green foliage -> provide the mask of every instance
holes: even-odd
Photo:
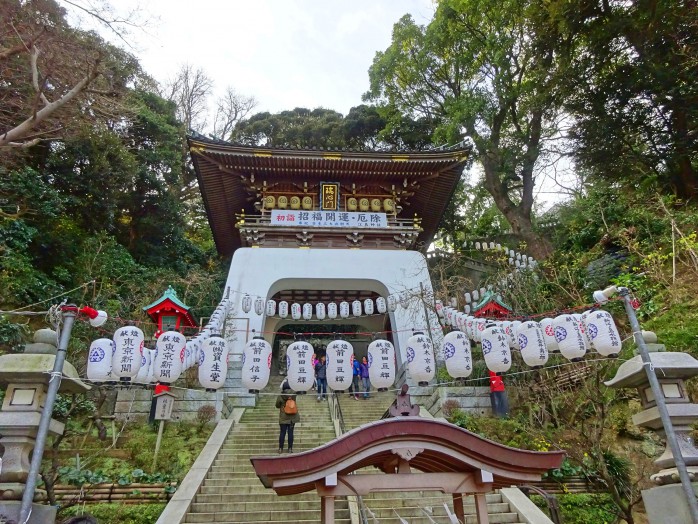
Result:
[[[23,348],[27,331],[26,325],[14,323],[4,316],[0,316],[0,352],[18,352]]]
[[[612,524],[616,522],[617,518],[613,502],[609,496],[604,494],[561,494],[556,495],[561,511],[564,524]],[[533,495],[530,497],[535,504],[545,511],[547,505],[541,496]]]
[[[101,524],[154,524],[164,509],[166,504],[92,504],[88,506],[73,506],[61,512],[61,517],[67,517],[86,514],[92,515]]]
[[[578,476],[584,472],[583,466],[573,464],[567,457],[563,461],[562,467],[550,470],[543,475],[544,480],[547,478],[561,482],[566,478]]]
[[[72,395],[58,394],[56,398],[53,410],[53,416],[60,420],[65,420],[68,416],[75,417],[82,415],[91,414],[96,410],[94,401],[84,394],[76,395]]]

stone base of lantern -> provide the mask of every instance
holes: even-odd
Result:
[[[31,508],[31,512],[27,524],[55,524],[56,521],[57,507],[34,503]],[[0,522],[8,524],[19,524],[20,515],[21,501],[12,501],[0,500]]]
[[[642,491],[642,497],[646,510],[649,524],[684,524],[692,521],[689,509],[683,489],[681,484],[670,484],[649,489]],[[692,483],[694,491],[698,494],[698,483]]]
[[[664,469],[655,474],[651,475],[650,479],[656,484],[663,485],[678,483],[680,482],[680,477],[676,467]],[[687,469],[691,481],[698,481],[698,466],[688,466]]]

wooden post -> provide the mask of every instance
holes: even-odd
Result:
[[[463,495],[460,493],[453,493],[453,505],[455,514],[457,518],[460,522],[465,523],[466,521],[464,512]]]
[[[335,524],[335,512],[334,508],[335,496],[321,496],[321,524]]]
[[[487,510],[486,493],[475,493],[475,503],[477,520],[478,524],[489,524],[488,512]]]
[[[165,420],[160,419],[159,423],[159,427],[154,454],[152,468],[152,472],[155,472],[156,469],[157,459],[161,443],[164,427]]]

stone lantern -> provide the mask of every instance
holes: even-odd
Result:
[[[56,333],[49,329],[40,329],[33,336],[34,343],[27,344],[23,354],[8,354],[0,356],[0,386],[7,388],[0,412],[0,444],[4,449],[0,474],[0,522],[18,522],[21,502],[30,467],[30,457],[34,447],[39,423],[56,354],[57,338]],[[47,494],[37,489],[35,493],[29,524],[55,523],[56,508],[42,504]],[[91,388],[79,380],[77,370],[69,363],[65,361],[59,393],[83,393]],[[49,434],[60,435],[64,432],[64,424],[51,418]]]
[[[664,346],[657,344],[648,344],[651,362],[661,387],[668,412],[691,480],[698,480],[698,452],[691,436],[691,425],[698,420],[698,405],[691,402],[688,397],[684,380],[698,375],[698,361],[690,355],[682,352],[661,352]],[[650,476],[653,482],[659,486],[642,492],[650,523],[655,524],[690,522],[689,510],[680,482],[679,475],[671,449],[668,444],[663,454],[653,462],[662,470]],[[634,424],[655,431],[665,438],[665,432],[656,403],[641,357],[638,355],[625,362],[619,367],[615,377],[604,383],[611,388],[637,388],[643,410],[631,417]],[[667,515],[675,515],[677,520],[667,521]],[[643,337],[648,340],[647,335],[655,336],[651,333],[643,332]]]

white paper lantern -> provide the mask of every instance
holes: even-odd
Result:
[[[280,301],[278,304],[278,313],[280,318],[284,319],[288,317],[289,310],[289,306],[287,301]]]
[[[479,293],[477,290],[473,290],[472,293],[473,302],[477,303],[479,299]]]
[[[469,315],[466,320],[465,325],[465,330],[466,334],[470,340],[475,340],[475,333],[474,335],[475,327],[475,319],[473,316]]]
[[[511,331],[512,335],[510,337],[510,343],[511,341],[510,347],[513,349],[520,350],[519,342],[517,336],[518,330],[522,323],[521,321],[516,320],[511,323]]]
[[[559,352],[559,347],[555,335],[554,326],[554,322],[552,318],[544,318],[540,320],[539,324],[543,332],[545,341],[549,354]]]
[[[469,315],[471,311],[471,306],[469,305],[465,305],[464,308],[464,313],[467,315]]]
[[[357,317],[361,316],[362,312],[362,305],[360,300],[354,300],[352,303],[352,315],[356,317]]]
[[[257,297],[254,302],[254,305],[255,313],[260,316],[264,313],[264,308],[265,306],[264,301],[261,297]]]
[[[554,330],[560,353],[569,360],[574,361],[581,360],[584,356],[586,352],[586,342],[580,324],[574,316],[569,314],[565,314],[556,317],[553,321]]]
[[[347,389],[352,385],[353,373],[352,367],[354,358],[353,347],[349,342],[342,340],[336,340],[329,343],[326,348],[326,374],[328,386],[334,390],[343,391]]]
[[[322,320],[324,319],[326,315],[326,311],[325,304],[321,302],[320,302],[316,304],[315,313],[318,320]]]
[[[305,303],[302,308],[302,315],[304,320],[311,320],[313,315],[313,308],[312,304],[308,303]]]
[[[349,316],[350,310],[350,306],[348,302],[344,301],[342,301],[339,306],[339,314],[341,318],[348,318]]]
[[[275,300],[271,299],[267,301],[266,308],[266,314],[269,318],[270,317],[274,316],[276,313],[276,307],[277,305]]]
[[[482,350],[486,366],[492,371],[496,373],[503,373],[510,369],[512,360],[508,337],[502,328],[497,326],[486,327],[482,333]]]
[[[395,350],[393,344],[386,340],[379,339],[370,343],[368,347],[367,357],[369,370],[369,379],[371,384],[380,391],[385,390],[394,384],[396,367]]]
[[[473,331],[474,337],[474,341],[481,342],[483,333],[486,328],[487,320],[483,318],[475,318],[474,323],[474,327]]]
[[[304,392],[310,390],[314,381],[314,372],[311,360],[313,353],[313,347],[308,343],[304,341],[297,341],[288,346],[287,351],[287,375],[289,387],[296,392]]]
[[[395,312],[397,308],[398,303],[397,298],[393,295],[388,295],[387,300],[388,310],[391,312]]]
[[[436,300],[435,303],[435,308],[437,315],[439,319],[444,320],[444,306],[442,301],[440,300]]]
[[[364,300],[363,306],[365,315],[373,315],[374,313],[374,303],[372,299],[369,298]]]
[[[586,334],[591,343],[591,347],[603,356],[610,357],[614,357],[618,355],[622,348],[622,342],[614,320],[611,314],[602,310],[598,310],[587,313],[583,317]]]
[[[159,336],[156,342],[156,353],[153,365],[153,376],[155,380],[165,384],[169,384],[174,382],[178,379],[182,372],[185,352],[186,339],[181,333],[174,331],[167,331]]]
[[[327,305],[327,315],[329,319],[336,319],[338,314],[338,308],[336,303],[332,302]]]
[[[144,342],[144,336],[142,331],[138,328],[134,326],[127,326],[116,330],[113,338],[115,345],[115,350],[112,355],[112,375],[119,378],[122,381],[129,381],[136,376],[140,368]]]
[[[376,308],[379,314],[385,314],[387,310],[387,304],[385,298],[379,296],[376,300]]]
[[[470,293],[468,292],[467,292],[464,294],[465,302],[469,304],[472,302],[472,298]]]
[[[244,294],[242,298],[242,309],[244,313],[249,313],[252,307],[252,300],[249,294]]]
[[[291,316],[293,320],[298,320],[300,319],[302,314],[302,310],[301,305],[297,303],[293,303],[291,306]]]
[[[428,385],[428,382],[434,378],[435,374],[435,358],[431,340],[424,333],[417,332],[407,340],[406,354],[408,362],[408,369],[412,378],[418,382],[420,386]]]
[[[454,326],[454,316],[455,310],[451,307],[450,306],[443,309],[445,309],[444,313],[445,315],[446,324],[450,326]]]
[[[538,323],[534,321],[524,321],[517,329],[517,338],[522,358],[527,365],[533,368],[538,368],[543,366],[548,360],[548,353],[543,332]]]
[[[199,363],[198,376],[200,384],[208,391],[215,391],[224,385],[227,376],[228,366],[228,350],[226,340],[220,337],[209,337],[203,341],[199,354],[200,358]]]
[[[149,361],[150,363],[148,368],[147,377],[147,383],[155,383],[154,374],[154,362],[156,353],[156,349],[147,349],[147,348],[143,351],[149,353]]]
[[[95,382],[102,382],[115,380],[111,373],[112,365],[112,358],[115,351],[115,345],[114,341],[106,338],[100,338],[92,342],[89,348],[86,374],[88,380]]]
[[[148,384],[150,381],[150,373],[152,372],[151,351],[145,347],[141,359],[141,366],[138,373],[134,379],[134,382],[138,384]]]
[[[591,348],[591,341],[586,333],[586,329],[582,318],[582,314],[572,314],[573,318],[578,322],[580,330],[583,335],[583,338],[586,350],[588,352]]]
[[[249,341],[244,348],[242,356],[242,373],[241,380],[244,387],[248,389],[250,393],[255,393],[263,389],[267,386],[270,376],[270,371],[272,359],[272,349],[270,344],[262,337],[258,336]]]
[[[445,335],[442,346],[442,354],[446,364],[447,371],[452,378],[467,378],[472,372],[472,359],[470,342],[466,333],[459,331],[453,331]]]

